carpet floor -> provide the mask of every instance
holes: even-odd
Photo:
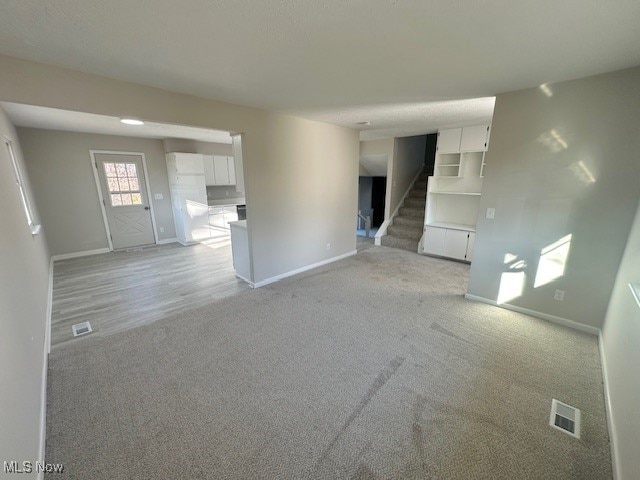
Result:
[[[350,258],[256,290],[246,291],[209,305],[111,336],[87,338],[51,352],[49,374],[46,461],[65,465],[65,473],[47,478],[90,479],[188,479],[257,478],[362,479],[401,478],[454,479],[599,479],[612,478],[601,371],[596,337],[513,312],[464,300],[469,266],[385,247],[372,247]],[[552,397],[582,409],[582,439],[575,439],[548,426]]]

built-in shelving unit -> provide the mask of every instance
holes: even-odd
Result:
[[[420,245],[420,253],[442,256],[467,261],[471,261],[475,239],[476,224],[478,216],[485,166],[485,153],[487,149],[490,127],[485,125],[439,131],[434,176],[428,178],[424,233]]]

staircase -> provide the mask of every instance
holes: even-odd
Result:
[[[418,245],[423,233],[426,199],[427,173],[423,172],[414,183],[412,188],[399,209],[398,214],[392,219],[392,223],[387,230],[387,234],[381,238],[381,245],[398,248],[414,252],[418,252]]]

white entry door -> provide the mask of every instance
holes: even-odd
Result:
[[[95,153],[94,157],[104,204],[107,220],[114,249],[120,249],[151,244],[155,243],[147,190],[145,181],[141,155],[133,154],[121,154],[115,153]]]

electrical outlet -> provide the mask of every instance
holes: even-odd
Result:
[[[556,289],[555,292],[554,299],[559,301],[563,301],[564,300],[565,292],[566,291],[562,290]]]
[[[486,214],[486,218],[489,219],[494,219],[495,217],[495,208],[487,208]]]
[[[327,251],[331,249],[331,244],[329,243],[326,244],[326,249]]]
[[[154,199],[157,200],[162,200],[163,198],[163,194],[159,193],[155,193],[154,195]]]
[[[160,233],[164,233],[164,229],[165,231],[164,227],[160,227],[159,229]]]

